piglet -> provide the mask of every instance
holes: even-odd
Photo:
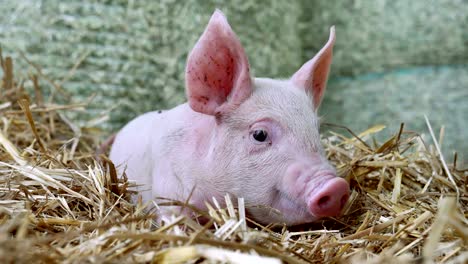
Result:
[[[109,156],[122,174],[124,170],[128,178],[139,184],[138,190],[144,202],[150,201],[156,197],[162,197],[185,201],[190,197],[189,202],[200,209],[206,209],[205,203],[214,197],[221,202],[226,192],[233,198],[244,197],[249,215],[260,223],[284,223],[290,225],[312,222],[322,217],[338,215],[349,197],[349,185],[344,179],[337,177],[334,168],[327,162],[320,142],[317,110],[324,93],[332,59],[332,50],[335,39],[335,30],[331,27],[329,40],[314,58],[304,64],[290,79],[280,80],[265,78],[254,78],[250,75],[248,58],[240,42],[221,11],[215,10],[205,30],[188,57],[185,75],[188,102],[165,112],[150,112],[140,116],[129,123],[117,134]]]

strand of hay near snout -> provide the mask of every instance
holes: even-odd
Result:
[[[129,203],[131,183],[116,173],[112,164],[104,157],[96,161],[95,152],[104,134],[91,126],[97,120],[79,125],[65,116],[67,112],[86,111],[86,103],[72,102],[60,104],[53,99],[61,92],[66,92],[66,82],[55,82],[40,72],[40,67],[23,78],[16,74],[11,58],[0,56],[2,70],[0,96],[0,259],[5,263],[209,263],[217,262],[238,263],[349,263],[406,263],[418,262],[464,263],[468,259],[467,190],[467,170],[454,159],[443,159],[434,147],[429,146],[430,138],[423,138],[416,133],[402,129],[382,144],[374,141],[373,136],[384,127],[376,126],[358,135],[348,132],[343,128],[335,128],[337,132],[323,139],[329,158],[337,168],[339,175],[349,180],[352,187],[351,197],[343,212],[343,216],[297,227],[262,226],[247,218],[243,200],[226,197],[226,207],[217,205],[222,201],[210,201],[210,211],[204,215],[208,222],[203,224],[183,215],[177,215],[158,224],[154,219],[154,214],[145,210],[145,205]],[[179,201],[180,206],[190,206]]]

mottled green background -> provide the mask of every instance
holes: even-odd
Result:
[[[328,38],[329,26],[336,25],[337,39],[331,78],[321,111],[325,121],[348,126],[357,132],[375,124],[387,124],[387,134],[396,130],[403,121],[410,128],[427,135],[423,114],[428,115],[437,131],[444,124],[446,128],[446,138],[443,145],[446,155],[454,149],[468,156],[468,8],[468,2],[463,0],[415,1],[398,0],[310,1],[267,1],[263,0],[205,1],[154,1],[150,0],[118,1],[0,0],[0,42],[5,54],[15,57],[15,67],[27,72],[32,70],[19,56],[19,51],[24,51],[28,58],[40,66],[45,74],[54,79],[62,79],[83,54],[89,54],[72,77],[62,85],[72,94],[75,102],[96,94],[89,113],[79,118],[87,119],[113,107],[109,128],[116,129],[138,114],[154,109],[171,107],[184,101],[184,68],[187,54],[203,30],[214,8],[218,7],[225,13],[246,49],[254,72],[257,76],[288,77],[305,61],[313,56]]]

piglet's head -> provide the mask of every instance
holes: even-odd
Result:
[[[197,184],[209,198],[210,189],[220,193],[228,193],[237,197],[244,197],[249,206],[249,212],[257,221],[265,223],[276,222],[284,222],[288,224],[296,224],[314,221],[321,217],[338,215],[348,198],[349,187],[346,181],[337,177],[334,169],[324,157],[318,131],[319,121],[316,112],[324,93],[332,59],[332,51],[335,38],[334,27],[331,28],[329,40],[316,56],[302,66],[291,78],[284,80],[277,80],[266,78],[251,78],[249,70],[249,63],[243,47],[222,13],[217,10],[212,16],[204,32],[189,55],[186,70],[186,91],[189,104],[193,111],[213,117],[215,126],[208,128],[214,130],[206,154],[203,158],[206,171]]]

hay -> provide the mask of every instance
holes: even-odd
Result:
[[[58,262],[73,263],[207,263],[218,262],[241,263],[311,263],[334,262],[369,263],[404,262],[431,262],[464,263],[468,258],[468,232],[466,216],[468,206],[467,183],[468,170],[455,163],[447,164],[435,148],[429,146],[416,133],[404,131],[403,127],[392,137],[380,145],[372,137],[384,128],[379,125],[358,135],[345,136],[336,132],[323,140],[329,158],[335,165],[339,174],[351,182],[352,194],[340,218],[322,220],[317,223],[289,228],[281,226],[260,226],[245,215],[243,200],[226,197],[227,208],[221,208],[216,201],[210,201],[209,213],[202,213],[208,221],[203,225],[192,219],[182,215],[166,219],[161,224],[155,223],[153,213],[145,211],[145,205],[129,203],[131,183],[116,174],[113,165],[103,157],[101,163],[94,157],[101,135],[100,131],[86,126],[79,126],[65,117],[64,112],[86,109],[86,104],[57,105],[53,100],[54,87],[47,97],[41,91],[41,80],[36,75],[22,81],[15,80],[12,59],[3,57],[0,61],[3,73],[0,89],[0,205],[0,259],[7,263],[54,263]],[[172,205],[189,206],[184,203],[168,201]]]

